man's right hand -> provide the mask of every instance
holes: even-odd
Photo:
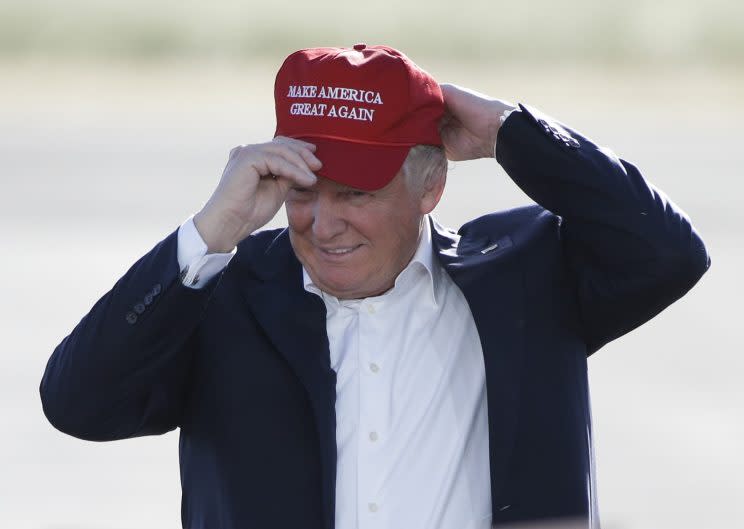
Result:
[[[305,187],[313,185],[317,179],[313,172],[319,170],[322,164],[314,155],[315,145],[303,141],[279,136],[264,144],[238,146],[231,150],[228,161],[217,187],[207,203],[194,217],[194,224],[208,247],[208,253],[228,253],[244,238],[270,221],[282,205],[289,190],[294,186]]]

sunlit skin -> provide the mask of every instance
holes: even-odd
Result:
[[[339,184],[331,180],[320,177],[315,185],[309,188],[295,187],[288,192],[286,202],[290,239],[295,253],[316,286],[322,290],[340,299],[355,299],[379,295],[392,288],[398,274],[407,266],[416,250],[424,216],[434,209],[442,194],[444,183],[414,195],[407,187],[403,175],[401,171],[387,186],[377,191],[365,192]]]

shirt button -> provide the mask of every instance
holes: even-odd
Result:
[[[369,314],[375,314],[376,311],[375,310],[374,305],[370,304],[367,308]]]
[[[369,433],[369,437],[370,441],[374,442],[378,440],[378,433],[373,431]]]
[[[378,505],[375,503],[369,503],[368,508],[370,512],[374,512],[373,513],[378,511]]]
[[[371,372],[375,373],[379,372],[380,369],[378,365],[374,363],[370,363],[369,368],[371,371]]]

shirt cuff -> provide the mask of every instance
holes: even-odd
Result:
[[[228,253],[217,253],[207,254],[208,248],[195,226],[192,215],[179,227],[178,236],[177,255],[182,283],[189,288],[200,289],[211,279],[224,269],[236,253],[237,247]]]
[[[499,117],[500,123],[500,127],[504,125],[504,124],[507,119],[514,111],[519,110],[518,107],[517,108],[509,109],[504,111],[502,115]],[[494,144],[493,153],[493,158],[496,158],[496,147],[498,140],[498,133],[497,135],[497,139]]]

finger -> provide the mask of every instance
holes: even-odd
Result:
[[[291,149],[298,153],[312,171],[317,171],[322,167],[322,163],[314,154],[317,148],[314,144],[291,138],[278,136],[274,138],[273,143],[278,143]]]
[[[312,143],[294,138],[292,138],[281,136],[275,136],[273,140],[274,141],[282,143],[299,148],[306,148],[313,152],[316,150],[316,146]]]
[[[238,145],[230,150],[228,158],[228,162],[232,160],[233,158],[239,154],[242,149],[243,149],[244,145]]]
[[[448,109],[454,104],[460,94],[461,91],[458,86],[452,84],[446,83],[440,84],[440,88],[442,92],[445,104]]]
[[[463,101],[469,97],[490,101],[494,99],[491,96],[466,87],[463,87],[455,84],[447,83],[440,84],[440,88],[442,91],[446,103],[448,99],[456,103]]]
[[[266,145],[265,149],[270,152],[286,158],[295,165],[311,174],[315,170],[319,169],[319,161],[311,152],[306,149],[277,142],[273,142]],[[313,162],[308,164],[308,161]]]
[[[320,170],[323,164],[315,155],[314,152],[304,148],[299,151],[300,155],[308,166],[313,172]]]
[[[302,187],[308,187],[314,185],[317,180],[316,176],[311,172],[305,168],[300,167],[291,162],[288,158],[275,154],[266,154],[264,158],[265,167],[257,167],[257,169],[262,176],[270,174],[276,177],[283,177]]]
[[[455,118],[461,117],[468,114],[471,110],[469,107],[475,103],[475,96],[468,90],[453,84],[442,84],[441,87],[443,93],[445,105],[448,113]]]
[[[295,144],[291,145],[286,145],[290,150],[296,153],[300,156],[305,165],[312,171],[317,171],[321,168],[323,164],[315,155],[313,151],[305,147]]]

